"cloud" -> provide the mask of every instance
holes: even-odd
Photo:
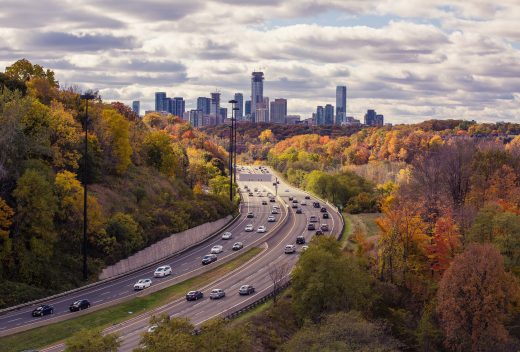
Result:
[[[96,51],[114,49],[128,49],[135,48],[137,44],[135,38],[129,36],[119,37],[108,34],[74,34],[59,32],[45,32],[29,36],[27,44],[33,48],[44,48],[48,50],[58,50],[78,52],[85,51]]]

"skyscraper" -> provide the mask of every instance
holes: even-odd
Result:
[[[384,116],[381,114],[377,114],[375,110],[369,109],[365,115],[364,116],[364,121],[365,125],[370,126],[383,126],[384,122]]]
[[[255,122],[259,123],[261,122],[265,122],[265,123],[269,122],[268,110],[266,106],[263,102],[260,102],[256,104],[255,118]]]
[[[155,95],[155,111],[168,111],[168,106],[166,105],[165,107],[166,93],[164,92],[156,92]]]
[[[219,111],[219,115],[221,119],[222,123],[223,122],[227,119],[228,115],[228,109],[226,108],[220,108]]]
[[[286,123],[287,111],[287,100],[285,99],[275,99],[274,101],[270,103],[270,122],[275,123],[285,124]]]
[[[265,122],[270,122],[270,110],[269,97],[264,97],[263,100],[263,106],[265,107],[266,111],[266,115]]]
[[[324,124],[327,125],[332,125],[334,122],[334,106],[330,104],[326,104],[324,112]]]
[[[210,94],[212,95],[211,96],[210,115],[212,115],[216,117],[216,124],[219,124],[223,122],[220,118],[220,92],[214,92]]]
[[[250,116],[251,114],[251,102],[252,101],[249,100],[245,101],[245,106],[244,110],[245,112],[245,116]]]
[[[185,102],[183,98],[181,97],[176,97],[172,99],[172,109],[171,113],[176,116],[182,117],[185,111]]]
[[[140,101],[136,101],[138,100],[132,102],[132,109],[135,114],[139,117],[140,115]]]
[[[335,123],[339,125],[340,124],[345,121],[346,116],[347,100],[347,87],[345,86],[337,86],[336,89],[336,119]]]
[[[323,106],[317,106],[316,117],[316,125],[323,125],[324,123],[324,110]]]
[[[210,113],[210,111],[211,99],[206,97],[201,97],[197,98],[197,110],[201,110],[204,115],[209,115]]]
[[[243,120],[244,116],[244,112],[243,95],[242,93],[235,93],[234,96],[234,100],[238,102],[236,104],[236,108],[238,108],[239,109],[235,111],[235,118],[238,120]]]
[[[263,103],[263,86],[264,76],[263,72],[252,72],[251,83],[251,113],[255,118],[256,110],[256,105],[259,103]]]

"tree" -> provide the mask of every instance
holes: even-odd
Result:
[[[266,129],[261,132],[258,138],[263,143],[273,142],[276,140],[273,133],[271,129]]]
[[[250,351],[252,347],[250,343],[250,340],[243,327],[238,326],[232,327],[228,326],[228,324],[223,318],[216,318],[205,322],[201,327],[201,334],[196,336],[196,346],[195,351],[220,352],[233,352]]]
[[[118,340],[118,336],[114,334],[103,335],[100,330],[90,330],[82,329],[68,339],[65,344],[66,345],[65,352],[117,352],[121,344]]]
[[[505,271],[502,257],[496,248],[489,244],[472,244],[461,254],[457,256],[450,267],[446,271],[440,283],[437,295],[438,304],[437,310],[444,335],[444,344],[450,351],[505,351],[510,338],[504,325],[515,304],[519,302],[519,290],[518,283],[515,277]]]
[[[106,229],[107,236],[115,238],[117,242],[118,257],[126,257],[142,247],[144,243],[143,233],[138,223],[133,219],[131,215],[118,212],[113,215],[107,222]]]
[[[221,196],[225,197],[229,197],[229,177],[225,176],[217,176],[209,180],[209,186],[211,193]]]
[[[114,171],[118,174],[123,174],[131,163],[132,148],[130,144],[129,135],[129,129],[130,123],[119,113],[112,109],[104,109],[102,115],[102,128],[100,134],[104,137],[101,139],[102,143],[102,148],[107,158],[109,169]]]
[[[0,239],[4,240],[8,238],[9,236],[9,229],[12,223],[12,218],[14,214],[14,212],[12,208],[5,202],[5,200],[0,197]]]
[[[431,243],[427,248],[432,270],[439,273],[441,275],[449,266],[461,247],[460,235],[457,226],[450,215],[449,213],[446,216],[438,218],[436,222],[433,235],[431,239]]]
[[[334,238],[327,236],[321,236],[313,239],[309,248],[300,258],[292,274],[293,305],[297,314],[301,319],[308,318],[317,321],[323,313],[354,309],[366,309],[369,302],[370,284],[370,278],[368,274],[362,267],[357,259],[347,254],[342,253],[339,244]]]
[[[151,131],[145,138],[143,144],[143,151],[145,155],[145,159],[147,164],[155,168],[161,172],[169,176],[174,176],[176,171],[175,169],[177,162],[175,157],[175,153],[170,136],[165,131]]]
[[[10,66],[6,67],[5,72],[9,77],[22,81],[29,81],[34,78],[43,78],[47,80],[53,87],[58,87],[58,82],[55,80],[53,71],[48,69],[46,70],[41,66],[37,64],[33,65],[29,60],[25,59],[20,59]]]
[[[273,301],[276,305],[276,300],[279,292],[283,284],[287,281],[287,277],[290,271],[290,266],[286,263],[281,264],[269,264],[268,270],[270,279],[273,284]]]
[[[4,277],[4,271],[8,271],[13,265],[12,240],[9,236],[10,231],[10,227],[12,224],[12,219],[14,215],[13,209],[0,197],[0,277]]]
[[[53,166],[57,168],[62,168],[77,169],[80,156],[78,149],[80,145],[81,127],[79,123],[75,121],[71,113],[65,110],[62,104],[55,102],[51,103],[49,119],[50,133],[49,135],[51,152],[53,161],[52,162]]]
[[[150,320],[151,325],[157,325],[157,329],[151,333],[148,332],[144,334],[141,340],[141,347],[135,350],[138,352],[158,352],[169,351],[188,352],[195,351],[195,336],[193,335],[194,327],[186,318],[170,318],[165,315],[160,317],[154,317]]]

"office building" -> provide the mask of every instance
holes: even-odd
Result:
[[[326,104],[324,111],[324,125],[333,125],[334,123],[334,106],[330,104]]]
[[[234,96],[234,100],[237,101],[236,106],[237,109],[239,109],[235,111],[235,118],[238,120],[243,120],[244,118],[244,107],[243,94],[241,93],[235,93]]]
[[[248,100],[246,101],[245,102],[244,110],[245,116],[250,116],[251,114],[251,102],[252,101]]]
[[[341,125],[340,124],[345,121],[347,108],[347,87],[345,86],[337,86],[336,89],[336,117],[335,124]]]
[[[252,72],[251,83],[251,114],[255,117],[257,106],[257,104],[263,103],[264,99],[263,98],[263,86],[264,76],[263,72]],[[257,121],[256,119],[253,121]]]
[[[292,125],[293,124],[297,124],[301,123],[301,116],[299,115],[287,115],[286,118],[286,124]],[[272,114],[272,111],[271,112]]]
[[[220,108],[219,111],[219,115],[221,119],[222,123],[223,122],[227,119],[228,115],[228,109],[226,108]]]
[[[325,120],[324,119],[324,110],[323,106],[317,106],[317,109],[314,117],[316,126],[317,125],[323,125]]]
[[[138,118],[140,115],[140,101],[133,101],[132,104],[132,110],[137,116]]]
[[[204,121],[203,119],[204,115],[202,111],[200,110],[190,110],[189,113],[189,119],[188,117],[190,124],[194,127],[201,127],[204,125]]]
[[[264,122],[265,123],[269,122],[268,112],[267,108],[263,102],[260,102],[256,104],[255,118],[255,122],[258,123]]]
[[[384,124],[384,116],[380,114],[377,114],[375,110],[370,109],[366,111],[368,112],[364,115],[364,124],[368,126],[383,126]]]
[[[287,100],[285,99],[275,99],[274,101],[270,103],[270,122],[275,123],[284,124],[286,123],[287,113]]]
[[[266,117],[265,122],[270,122],[270,110],[269,97],[264,97],[263,100],[263,107],[265,107],[266,111]]]
[[[211,99],[206,97],[198,97],[197,100],[197,110],[199,110],[205,115],[209,115],[210,113],[210,111]]]
[[[170,113],[176,116],[182,117],[185,111],[185,102],[183,98],[181,97],[176,97],[170,100],[172,104]]]
[[[165,109],[161,110],[167,112],[171,114],[173,110],[173,103],[171,98],[167,97],[165,99],[164,97],[163,104],[164,108]]]
[[[164,103],[168,104],[164,101],[166,101],[166,93],[164,92],[156,92],[155,95],[155,111],[159,112],[162,111],[168,111],[168,106]]]
[[[216,118],[216,124],[220,124],[221,123],[220,116],[220,92],[214,92],[212,93],[211,94],[210,115],[217,117]]]

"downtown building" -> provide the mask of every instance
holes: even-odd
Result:
[[[155,92],[155,111],[158,112],[169,113],[173,115],[178,116],[182,118],[184,116],[185,108],[185,102],[182,97],[168,98],[165,92]]]
[[[256,72],[252,72],[251,81],[251,108],[252,122],[257,122],[256,113],[258,104],[264,104],[263,89],[264,73],[255,71]],[[262,109],[266,109],[265,105],[264,107],[259,108]]]
[[[345,86],[337,86],[336,89],[336,115],[335,124],[340,125],[344,122],[346,122],[347,106],[347,87]]]
[[[274,101],[270,103],[270,122],[272,123],[283,124],[287,123],[287,100],[285,99],[278,98],[274,100]]]
[[[140,101],[137,100],[132,102],[132,110],[137,117],[140,117]]]
[[[377,114],[375,110],[371,109],[370,108],[364,116],[364,124],[368,126],[383,126],[384,124],[384,116],[381,114]]]

